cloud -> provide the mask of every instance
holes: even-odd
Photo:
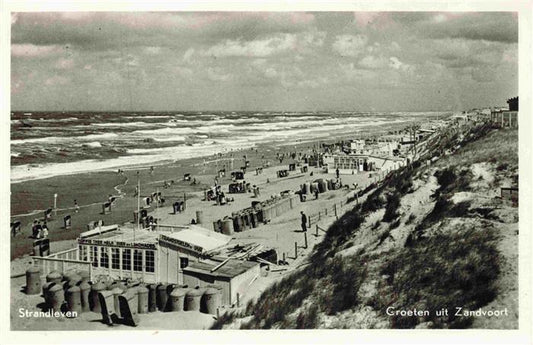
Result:
[[[265,77],[270,78],[275,78],[279,76],[279,74],[274,68],[270,67],[264,71],[264,73]]]
[[[186,67],[178,66],[173,69],[179,76],[180,76],[184,78],[191,78],[194,74],[192,70],[192,69]]]
[[[54,77],[47,78],[44,83],[48,86],[63,85],[65,85],[69,83],[70,81],[70,79],[62,76],[52,76]]]
[[[11,44],[11,52],[12,56],[19,57],[42,57],[51,55],[61,53],[62,49],[59,45],[44,45],[22,44]]]
[[[494,68],[499,65],[507,52],[517,51],[516,44],[510,47],[508,43],[463,39],[465,38],[447,38],[432,40],[430,39],[422,40],[421,44],[427,47],[428,58],[432,59],[448,67],[455,68],[459,68],[483,66],[491,66]],[[509,54],[508,58],[512,57]]]
[[[427,37],[436,38],[462,38],[470,40],[482,40],[495,42],[516,43],[518,40],[518,23],[517,18],[511,13],[495,12],[493,13],[478,13],[458,14],[437,14],[420,26],[420,32]]]
[[[371,24],[380,16],[380,12],[356,12],[355,11],[354,16],[357,26],[361,27],[365,27]]]
[[[496,74],[495,76],[495,72],[492,68],[481,66],[483,67],[477,67],[471,68],[471,75],[472,79],[478,82],[484,83],[487,82],[491,82],[495,80]]]
[[[211,47],[205,52],[205,55],[216,57],[233,57],[237,56],[258,57],[265,57],[290,50],[296,46],[296,37],[291,34],[280,34],[275,36],[263,39],[246,42],[239,40],[227,40]]]
[[[202,55],[214,57],[267,57],[287,52],[308,53],[314,48],[322,46],[324,42],[325,32],[305,32],[299,34],[279,33],[262,38],[249,41],[231,39],[225,40],[208,48]]]
[[[73,59],[69,59],[61,58],[56,62],[55,67],[59,69],[71,69],[74,67],[74,63]]]
[[[370,69],[381,69],[387,67],[389,64],[389,60],[382,56],[377,57],[372,55],[367,55],[359,61],[359,66]]]
[[[356,57],[361,54],[368,41],[368,37],[364,35],[340,35],[336,37],[335,41],[332,45],[332,49],[342,56]]]
[[[305,31],[313,25],[314,15],[309,13],[297,12],[158,12],[65,12],[21,13],[12,16],[12,42],[21,44],[26,43],[38,45],[69,44],[79,49],[103,50],[127,46],[145,46],[147,42],[157,41],[159,46],[180,47],[187,43],[212,43],[214,39],[222,40],[239,38],[245,41],[252,40],[259,36],[266,36],[278,33],[296,33]]]
[[[393,68],[394,69],[403,71],[407,71],[411,69],[411,66],[402,62],[396,57],[395,58],[394,56],[389,58],[389,67]]]
[[[376,76],[375,72],[367,69],[357,68],[352,62],[348,64],[341,64],[339,65],[341,72],[341,77],[349,81],[360,80],[371,80]]]
[[[111,61],[116,64],[131,67],[138,67],[140,63],[138,57],[137,57],[132,54],[128,54],[124,56],[123,57],[121,53],[120,56],[114,57]]]
[[[190,48],[188,49],[187,49],[183,56],[183,61],[189,63],[190,63],[193,55],[194,55],[195,51],[195,49],[194,48]]]
[[[161,47],[155,46],[148,46],[150,47],[145,47],[144,51],[149,54],[154,55],[159,55],[161,52]]]
[[[401,50],[401,49],[400,45],[396,42],[394,41],[390,44],[389,49],[392,51],[396,51],[396,52]]]
[[[304,89],[307,98],[322,108],[373,106],[380,109],[382,100],[360,100],[366,90],[377,90],[395,85],[407,85],[421,94],[429,93],[428,89],[454,86],[461,97],[471,103],[497,96],[497,92],[516,93],[518,68],[517,45],[508,34],[517,28],[517,17],[504,13],[392,12],[388,13],[316,12],[205,12],[153,13],[139,12],[35,13],[25,12],[12,15],[12,45],[11,74],[24,82],[12,87],[14,107],[45,107],[60,102],[66,108],[77,109],[85,106],[100,109],[121,108],[118,95],[127,83],[137,83],[139,87],[131,88],[132,97],[145,100],[145,109],[176,108],[175,89],[184,97],[179,107],[231,109],[231,104],[244,107],[274,107],[309,106],[300,101]],[[431,96],[424,104],[398,103],[392,100],[413,98],[399,96],[404,91],[397,90],[383,103],[383,107],[423,107],[431,104]],[[205,95],[214,92],[223,83],[224,97],[206,99]],[[101,97],[84,100],[83,104],[72,101],[81,98],[90,90]],[[54,85],[54,93],[41,93],[38,87]],[[498,80],[498,87],[488,84],[489,80]],[[33,71],[37,74],[33,81],[28,76]],[[245,96],[251,101],[241,102]],[[357,87],[361,92],[352,92]]]
[[[506,48],[502,54],[502,62],[509,63],[517,63],[518,61],[518,50],[516,49],[510,48]]]
[[[209,67],[207,70],[207,75],[209,80],[214,81],[227,81],[231,79],[231,75],[229,74],[224,74],[220,68]]]

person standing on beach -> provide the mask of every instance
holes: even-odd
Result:
[[[304,213],[303,211],[299,212],[301,213],[301,223],[302,231],[305,232],[307,231],[307,217]]]
[[[41,227],[40,221],[37,221],[37,223],[35,227],[35,237],[36,239],[40,239],[41,237],[42,225]]]
[[[37,238],[38,234],[37,229],[37,220],[34,220],[32,224],[32,236],[33,238]]]
[[[42,226],[42,238],[47,238],[48,236],[49,230],[48,232],[48,227],[46,222],[46,220]]]

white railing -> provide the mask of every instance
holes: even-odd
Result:
[[[171,232],[169,233],[177,232],[183,230],[189,229],[189,226],[177,225],[158,224],[154,224],[154,230],[158,232]],[[153,230],[149,228],[148,228],[147,230]]]
[[[79,260],[79,253],[78,248],[71,249],[52,254],[46,257],[34,256],[32,258],[34,266],[40,267],[41,276],[45,276],[54,270],[58,271],[63,274],[70,270],[85,270],[89,272],[91,281],[93,278],[93,268],[91,262]]]
[[[79,260],[79,254],[78,248],[72,248],[67,250],[66,250],[48,255],[47,258],[67,259],[70,260]]]

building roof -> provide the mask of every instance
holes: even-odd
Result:
[[[164,235],[171,238],[188,243],[195,246],[201,247],[205,251],[209,251],[220,247],[225,245],[231,241],[231,237],[223,234],[214,232],[196,225],[191,225],[186,228],[182,230],[175,232],[170,233],[166,232],[162,233]]]
[[[162,235],[173,240],[186,243],[201,252],[205,252],[225,245],[233,239],[229,236],[214,232],[197,225],[184,226],[173,232],[167,231],[151,231],[143,229],[134,229],[134,225],[128,226],[119,226],[115,225],[104,228],[92,230],[81,234],[80,241],[89,241],[94,243],[109,244],[115,243],[130,244],[136,243],[157,244]]]
[[[252,261],[246,261],[234,259],[230,259],[222,266],[213,272],[210,271],[222,262],[212,260],[197,262],[190,260],[189,264],[186,268],[182,269],[187,272],[193,272],[202,274],[206,274],[211,276],[218,277],[233,278],[260,264]]]

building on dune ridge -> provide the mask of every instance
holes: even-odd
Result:
[[[506,128],[518,128],[518,121],[519,101],[518,97],[514,97],[507,100],[508,106],[508,110],[503,109],[495,110],[491,111],[490,119],[492,123],[499,127]]]

